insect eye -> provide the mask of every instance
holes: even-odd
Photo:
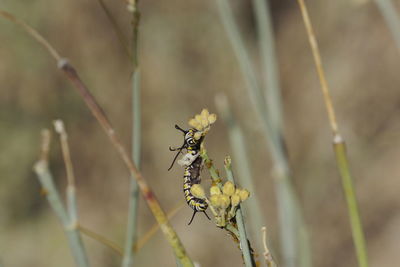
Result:
[[[188,142],[190,145],[194,145],[195,143],[193,139],[189,139]]]

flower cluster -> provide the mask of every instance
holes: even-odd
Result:
[[[237,188],[232,182],[228,181],[222,186],[222,191],[216,184],[210,188],[210,196],[208,199],[206,196],[203,188],[198,184],[193,185],[191,189],[192,194],[196,197],[201,199],[205,199],[209,205],[211,210],[215,217],[216,223],[218,227],[225,227],[227,223],[233,219],[236,215],[236,211],[240,203],[246,200],[249,196],[249,191],[245,189]]]
[[[195,115],[195,117],[189,120],[189,125],[195,129],[197,130],[197,131],[194,136],[195,139],[198,140],[202,137],[206,135],[210,129],[211,125],[211,124],[215,123],[215,122],[217,118],[216,114],[210,114],[208,110],[207,109],[203,109],[200,114]]]

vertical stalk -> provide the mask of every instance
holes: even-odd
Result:
[[[330,91],[323,67],[318,45],[307,9],[304,0],[296,0],[298,1],[310,44],[320,83],[325,105],[327,110],[329,121],[333,135],[333,144],[338,166],[347,203],[354,244],[355,246],[358,264],[361,267],[368,267],[368,259],[365,239],[356,198],[355,191],[352,180],[353,180],[350,172],[347,153],[345,147],[345,141],[340,134],[339,131]]]
[[[336,156],[337,163],[342,180],[343,189],[345,194],[348,210],[350,220],[352,227],[352,234],[354,242],[356,245],[356,252],[359,266],[364,267],[368,267],[366,244],[364,236],[363,229],[360,217],[358,210],[359,210],[356,198],[355,190],[347,156],[346,147],[344,141],[340,136],[336,136],[333,143],[334,149]]]
[[[73,223],[67,211],[62,203],[60,195],[54,184],[52,175],[48,167],[48,154],[50,142],[50,130],[43,130],[42,137],[41,156],[34,166],[34,170],[38,177],[40,183],[46,193],[47,198],[51,207],[61,222],[66,233],[71,250],[77,266],[80,267],[88,267],[89,265],[85,249],[82,242],[80,234],[78,230],[78,225]],[[76,207],[70,209],[76,211]]]
[[[275,41],[273,31],[271,14],[269,4],[269,0],[253,0],[253,9],[256,20],[256,24],[259,41],[259,47],[261,56],[264,81],[264,95],[269,117],[271,122],[272,128],[277,130],[276,131],[280,134],[282,130],[282,115],[281,98],[279,78],[279,73],[275,48]]]
[[[246,232],[245,224],[242,211],[241,205],[239,205],[235,216],[239,234],[240,240],[240,246],[241,248],[244,261],[246,267],[254,267],[256,266],[252,256],[252,253],[249,244],[248,238]],[[230,158],[227,158],[224,165],[227,176],[227,180],[233,182],[231,183],[235,184],[234,178],[231,166],[231,162]]]
[[[392,1],[393,0],[375,0],[375,2],[383,16],[388,26],[388,27],[391,32],[398,49],[399,49],[400,52],[400,17]]]
[[[131,0],[128,5],[128,9],[132,14],[132,33],[131,58],[133,69],[131,78],[132,98],[132,156],[135,164],[140,170],[141,140],[141,112],[140,77],[138,55],[138,31],[140,16],[137,5],[139,1],[135,0]],[[133,247],[137,240],[137,216],[138,212],[139,190],[138,185],[135,179],[132,179],[130,184],[129,205],[126,240],[124,251],[124,255],[122,263],[122,267],[129,267],[133,265],[135,254]]]
[[[254,186],[252,173],[250,167],[250,163],[242,130],[235,119],[231,110],[226,95],[218,95],[215,100],[219,115],[228,127],[229,140],[233,153],[233,160],[234,158],[239,181],[242,186],[252,192],[252,197],[247,200],[248,202],[246,212],[248,216],[248,223],[250,226],[250,233],[255,241],[258,236],[260,229],[266,224],[264,218],[258,195],[256,192],[256,187]],[[260,252],[262,247],[260,238],[256,246]]]
[[[275,117],[273,122],[266,106],[273,99],[269,99],[267,104],[264,100],[264,96],[259,86],[248,54],[234,19],[231,8],[227,0],[217,0],[218,5],[223,24],[225,28],[247,85],[248,92],[253,103],[254,108],[263,128],[264,136],[268,144],[268,148],[271,154],[274,166],[274,176],[280,226],[281,248],[285,266],[290,267],[299,266],[298,262],[300,261],[300,266],[309,266],[310,259],[309,252],[309,242],[306,228],[297,197],[291,182],[290,173],[284,141],[280,130],[275,127],[281,127],[281,118]],[[280,101],[277,97],[277,91],[272,94],[276,101]],[[280,111],[276,110],[273,116],[280,116]],[[300,248],[305,248],[305,254],[299,252]],[[274,105],[268,108],[279,108],[279,105]],[[267,96],[272,96],[269,92]]]

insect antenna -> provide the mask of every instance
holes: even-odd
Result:
[[[175,125],[175,127],[176,129],[182,131],[185,135],[187,132],[189,132],[183,129],[177,125]]]
[[[169,168],[168,169],[169,172],[172,168],[176,160],[183,148],[185,148],[185,144],[184,144],[178,149],[174,149],[170,147],[170,149],[169,147],[170,151],[174,151],[178,150],[178,151],[173,160]]]
[[[207,211],[203,211],[203,212],[208,219],[211,220],[207,213],[205,212]]]
[[[193,214],[189,223],[187,224],[190,225],[191,224],[197,212],[198,211],[194,210]],[[208,216],[207,215],[207,217],[208,217]]]

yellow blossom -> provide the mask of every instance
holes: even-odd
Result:
[[[231,203],[232,207],[235,207],[239,205],[241,199],[239,195],[237,194],[235,194],[231,196]]]
[[[241,189],[238,194],[239,194],[240,198],[242,202],[246,200],[249,196],[250,195],[249,191],[245,189]]]
[[[229,196],[225,195],[220,195],[220,204],[221,208],[225,209],[226,208],[230,205],[230,200]]]
[[[228,196],[232,196],[235,192],[235,187],[233,183],[229,181],[227,181],[224,185],[222,190],[224,194]]]
[[[220,195],[221,193],[221,191],[219,187],[215,185],[213,186],[211,186],[210,190],[210,194],[211,196],[216,195]]]

